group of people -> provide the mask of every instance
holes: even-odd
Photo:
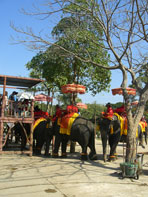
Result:
[[[35,106],[34,111],[34,119],[36,120],[40,118],[41,117],[45,118],[49,118],[50,116],[51,115],[47,112],[42,111],[39,107],[40,106]]]
[[[114,114],[114,113],[118,113],[120,116],[125,117],[126,117],[126,110],[124,104],[122,106],[115,109],[112,108],[111,103],[107,103],[106,105],[107,109],[106,112],[102,112],[103,117],[105,118],[112,119],[112,118]],[[146,120],[144,116],[142,116],[141,120],[142,122],[146,122]]]
[[[5,90],[5,94],[4,103],[5,101],[4,105],[5,111],[8,111],[11,107],[12,106],[14,112],[17,107],[17,103],[16,105],[17,99],[16,95],[19,93],[15,91],[11,92],[13,93],[9,95],[11,96],[8,97],[8,92],[6,91]],[[3,96],[1,93],[0,98],[0,106],[2,106],[3,100]]]
[[[59,105],[56,105],[56,110],[55,115],[54,115],[52,120],[53,122],[58,118],[67,114],[78,113],[79,113],[79,112],[78,108],[74,105],[67,105],[66,110],[61,109]]]
[[[35,120],[41,117],[47,118],[51,118],[53,123],[57,118],[63,117],[68,114],[70,115],[74,113],[78,113],[79,112],[78,108],[74,105],[67,105],[66,110],[60,109],[62,108],[58,105],[56,105],[55,113],[52,118],[51,115],[47,112],[42,111],[39,107],[40,106],[35,106],[34,111],[34,116]]]
[[[126,116],[126,112],[124,104],[122,106],[115,109],[112,108],[111,103],[107,103],[106,105],[107,109],[106,112],[102,112],[103,117],[106,118],[110,118],[108,119],[112,118],[114,113],[118,113],[120,115],[125,117]]]
[[[107,103],[106,105],[107,109],[106,112],[104,112],[102,113],[104,118],[112,118],[114,113],[118,113],[120,116],[125,117],[126,117],[126,111],[124,103],[122,106],[115,109],[113,109],[111,103]]]

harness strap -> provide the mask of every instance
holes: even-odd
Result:
[[[87,153],[81,153],[81,155],[87,155]]]

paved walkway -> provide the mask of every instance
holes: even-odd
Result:
[[[122,144],[119,144],[118,149],[119,155],[119,159],[113,163],[104,163],[102,159],[102,151],[101,142],[97,140],[96,143],[96,147],[98,155],[99,160],[95,161],[81,161],[79,158],[80,147],[77,144],[75,154],[69,154],[67,159],[62,159],[60,158],[56,159],[52,158],[36,157],[35,156],[31,157],[24,155],[0,155],[0,197],[68,197],[117,197],[148,197],[148,155],[145,155],[144,158],[143,175],[140,175],[139,181],[132,178],[127,178],[121,179],[120,172],[121,172],[119,167],[121,162],[123,162],[123,156],[122,158],[123,149]],[[138,147],[139,151],[148,151],[148,145],[145,150]]]

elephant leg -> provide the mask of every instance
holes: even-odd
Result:
[[[58,157],[59,148],[62,141],[62,135],[61,134],[57,134],[55,137],[55,141],[53,151],[52,157],[54,157],[54,158]]]
[[[82,147],[81,160],[88,160],[87,151],[87,146],[80,146]]]
[[[120,132],[117,133],[109,136],[110,153],[109,160],[109,161],[113,161],[116,160],[117,156],[116,150],[119,140],[120,142],[121,135],[120,137]]]
[[[139,145],[143,147],[141,148],[145,148],[144,143],[143,133],[142,130],[139,136]]]
[[[106,132],[104,130],[102,133],[101,131],[101,136],[103,151],[103,159],[105,163],[107,160],[107,152],[106,154],[107,150],[107,137],[108,137]]]
[[[36,144],[36,153],[37,155],[41,155],[42,145],[43,147],[44,141],[41,139],[37,139]]]
[[[67,150],[67,145],[69,138],[67,135],[63,135],[61,147],[62,155],[61,156],[62,158],[66,158],[67,157],[66,148]]]
[[[89,141],[88,146],[90,148],[89,159],[92,160],[97,160],[98,159],[97,156],[95,146],[95,140],[94,135],[92,135],[89,137]]]
[[[21,150],[22,152],[25,148],[27,140],[25,135],[23,131],[22,130],[23,133],[21,135]]]
[[[50,155],[49,150],[49,148],[51,143],[52,137],[49,138],[51,139],[47,139],[46,142],[45,152],[45,156],[46,156]]]
[[[75,153],[75,150],[76,142],[71,141],[70,146],[70,153]]]
[[[37,140],[33,139],[33,152],[35,155],[36,147],[36,141]]]

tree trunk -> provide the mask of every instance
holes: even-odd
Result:
[[[137,149],[136,138],[136,132],[138,125],[139,124],[134,124],[134,121],[132,120],[128,120],[128,126],[127,137],[126,152],[126,162],[134,162],[134,161],[136,158]]]

